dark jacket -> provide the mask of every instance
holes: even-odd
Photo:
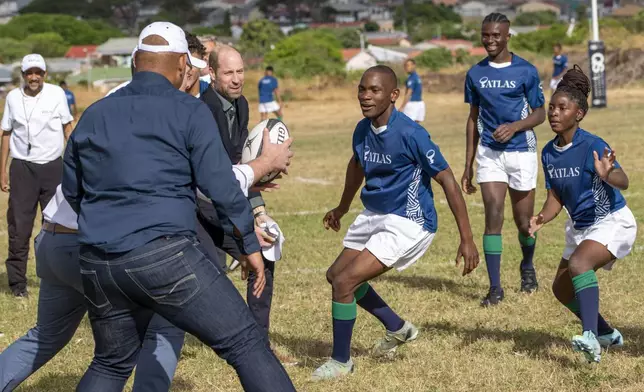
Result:
[[[235,111],[237,115],[238,127],[239,132],[231,137],[228,131],[228,121],[226,115],[223,110],[221,102],[216,92],[212,88],[208,88],[201,96],[201,100],[206,103],[212,114],[218,126],[221,139],[232,163],[237,164],[240,162],[244,143],[248,135],[249,111],[248,101],[243,95],[235,101]],[[217,225],[217,216],[211,204],[200,200],[198,202],[200,213],[214,225]],[[260,192],[249,192],[249,200],[252,208],[265,205]]]

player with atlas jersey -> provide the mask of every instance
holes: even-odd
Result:
[[[531,219],[529,232],[533,235],[565,209],[570,217],[565,228],[565,246],[560,264],[553,283],[553,293],[558,300],[580,318],[582,323],[582,334],[572,337],[573,350],[582,352],[589,362],[599,362],[601,357],[601,347],[623,346],[623,338],[620,332],[609,325],[599,312],[599,292],[596,271],[601,268],[610,270],[615,260],[623,258],[631,252],[637,233],[637,224],[620,191],[628,188],[629,182],[628,178],[616,160],[615,152],[599,137],[578,127],[589,109],[587,101],[590,90],[590,81],[579,67],[576,66],[565,74],[551,100],[548,111],[550,126],[557,136],[545,146],[542,152],[542,160],[548,194],[541,212]]]
[[[269,113],[274,113],[281,122],[282,119],[282,114],[281,110],[282,102],[278,87],[278,80],[273,75],[274,71],[272,65],[265,68],[265,76],[258,82],[259,98],[259,110],[262,121],[267,119]]]
[[[534,212],[534,201],[538,170],[537,143],[534,128],[545,121],[544,98],[540,79],[536,67],[508,50],[510,22],[505,15],[493,13],[485,17],[482,25],[481,40],[488,54],[487,58],[475,65],[468,71],[465,84],[465,102],[471,105],[466,127],[466,161],[462,181],[462,189],[468,194],[473,194],[476,190],[472,183],[473,173],[473,164],[475,157],[478,166],[476,180],[480,184],[485,212],[485,229],[483,244],[490,285],[488,293],[481,302],[482,306],[496,305],[505,298],[500,276],[502,245],[501,231],[503,226],[506,192],[510,195],[514,220],[519,232],[518,238],[523,255],[520,265],[522,292],[531,293],[539,288],[533,263],[536,241],[528,235],[529,221]]]
[[[434,238],[438,226],[431,185],[432,178],[443,188],[449,205],[455,217],[461,238],[456,261],[464,259],[464,276],[477,267],[479,258],[473,239],[465,202],[452,172],[436,144],[432,140],[425,129],[395,109],[395,102],[399,95],[396,74],[388,67],[380,65],[367,70],[360,81],[358,97],[363,114],[366,118],[358,123],[353,136],[353,154],[348,164],[344,189],[339,206],[328,212],[323,219],[324,228],[339,231],[341,218],[346,214],[356,193],[365,179],[365,185],[360,195],[365,209],[350,226],[343,243],[344,248],[327,273],[327,279],[332,286],[333,350],[330,359],[314,372],[312,378],[317,381],[338,378],[353,372],[354,364],[350,357],[351,335],[359,306],[377,318],[386,329],[385,337],[374,346],[373,355],[379,357],[394,355],[398,346],[416,339],[419,331],[413,324],[397,315],[375,291],[368,281],[394,268],[400,271],[415,263],[426,251]]]
[[[401,106],[401,111],[413,120],[420,123],[420,122],[424,121],[426,109],[424,101],[422,99],[422,82],[420,77],[416,71],[416,65],[414,59],[409,59],[404,63],[405,71],[409,74],[405,84],[406,86],[405,94]]]

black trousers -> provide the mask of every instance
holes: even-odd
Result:
[[[54,195],[57,187],[61,183],[62,175],[62,157],[45,164],[39,164],[17,159],[11,161],[9,172],[10,188],[7,217],[9,242],[8,243],[8,255],[6,265],[9,287],[15,293],[26,289],[27,283],[26,274],[30,240],[39,203],[42,212]]]
[[[219,225],[217,224],[218,220],[212,218],[210,209],[201,207],[197,214],[198,220],[197,236],[199,241],[209,257],[220,262],[222,268],[226,269],[226,253],[238,261],[242,257],[239,247],[233,238],[225,234]],[[275,263],[264,258],[266,282],[264,290],[258,299],[252,293],[254,284],[256,280],[256,274],[251,271],[247,281],[247,293],[246,300],[253,316],[258,324],[268,333],[270,322],[270,315],[273,293],[273,287]]]

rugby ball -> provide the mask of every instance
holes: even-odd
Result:
[[[255,159],[261,155],[263,142],[263,129],[268,128],[269,132],[270,142],[274,144],[283,144],[289,137],[289,131],[284,123],[276,119],[269,119],[261,122],[254,127],[249,133],[244,145],[242,152],[241,163],[244,164],[249,162]],[[271,181],[281,173],[279,171],[275,171],[266,175],[259,180],[257,184],[267,183]]]

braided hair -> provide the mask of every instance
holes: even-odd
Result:
[[[576,63],[573,68],[565,73],[561,81],[560,81],[554,94],[562,93],[567,95],[569,99],[577,103],[580,109],[586,114],[588,111],[588,97],[591,89],[590,86],[590,80]]]
[[[506,24],[510,25],[510,21],[507,17],[507,16],[501,13],[495,13],[497,12],[489,14],[485,17],[482,23],[482,24],[493,23]]]

